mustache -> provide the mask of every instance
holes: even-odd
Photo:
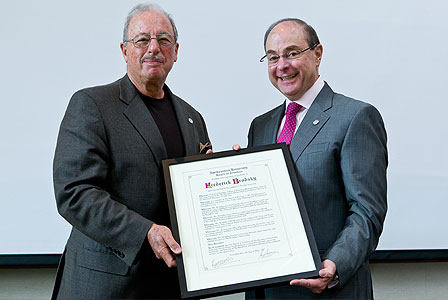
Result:
[[[165,62],[165,57],[160,55],[145,55],[145,56],[141,58],[141,63],[142,63],[146,60],[161,62]]]

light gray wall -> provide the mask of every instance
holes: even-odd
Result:
[[[448,4],[441,0],[381,0],[370,2],[353,0],[283,1],[281,5],[272,5],[272,0],[250,1],[231,0],[219,2],[203,0],[184,1],[160,0],[160,4],[175,17],[180,33],[179,59],[167,81],[173,90],[192,104],[204,115],[216,150],[228,149],[234,143],[246,144],[245,136],[251,119],[281,102],[282,98],[267,80],[266,67],[257,62],[263,54],[262,40],[264,31],[273,21],[283,17],[300,17],[312,24],[319,34],[324,47],[321,74],[336,91],[367,101],[378,107],[384,118],[389,135],[390,164],[389,173],[389,211],[380,245],[381,249],[448,248],[448,238],[444,231],[448,224],[444,215],[447,197],[448,143],[442,137],[447,133],[445,88],[448,65],[448,20],[445,16]],[[0,254],[15,253],[61,253],[70,228],[57,214],[51,185],[51,163],[58,127],[71,93],[81,88],[113,81],[124,74],[124,63],[119,50],[123,20],[128,10],[139,1],[42,0],[33,2],[5,1],[0,2],[0,29],[3,42],[0,52],[0,90],[0,150]],[[372,265],[376,299],[447,299],[448,263],[393,263]],[[48,299],[54,278],[55,269],[4,269],[0,270],[0,299]]]
[[[336,91],[374,104],[384,117],[389,139],[390,166],[388,171],[389,191],[389,209],[379,249],[448,249],[448,237],[445,233],[448,223],[446,216],[448,193],[448,149],[446,113],[448,106],[446,99],[446,71],[448,67],[448,33],[447,2],[442,0],[380,0],[374,1],[340,0],[305,1],[287,0],[278,4],[268,0],[250,1],[232,0],[220,1],[194,0],[188,1],[161,0],[156,1],[174,16],[180,33],[179,58],[168,78],[168,83],[174,92],[187,100],[203,114],[216,151],[229,149],[234,142],[246,146],[246,136],[251,119],[283,102],[283,97],[268,81],[266,66],[258,62],[263,53],[263,35],[266,28],[274,21],[284,17],[300,17],[313,25],[319,34],[324,48],[320,74]],[[0,254],[61,253],[71,227],[57,214],[52,187],[51,165],[59,125],[70,97],[79,88],[112,82],[125,74],[125,64],[119,49],[125,15],[139,1],[44,0],[40,1],[0,1],[0,29],[3,40],[0,50],[0,108]]]
[[[379,263],[371,264],[374,288],[375,300],[423,300],[444,299],[448,299],[448,262],[423,262],[419,263]],[[16,268],[12,269],[4,268],[0,270],[0,300],[42,300],[50,298],[56,271],[56,268],[36,268],[28,269]],[[220,300],[240,300],[244,299],[243,294],[237,294],[218,297]]]

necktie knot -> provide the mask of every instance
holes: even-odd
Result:
[[[293,115],[295,116],[300,110],[302,106],[299,104],[295,102],[290,102],[288,105],[286,112],[286,115]]]

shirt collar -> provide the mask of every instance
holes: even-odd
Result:
[[[311,88],[307,91],[305,93],[300,99],[292,101],[299,104],[305,108],[305,109],[309,109],[313,102],[324,86],[324,82],[321,76],[318,77],[318,78]]]

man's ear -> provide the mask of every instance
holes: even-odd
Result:
[[[121,50],[126,63],[127,63],[127,48],[124,42],[121,42],[120,44],[120,48]]]
[[[314,50],[315,51],[316,63],[316,67],[319,67],[322,57],[323,53],[323,46],[320,44],[316,46]]]
[[[179,43],[176,43],[174,50],[175,54],[174,58],[174,62],[178,61],[177,60],[178,55]]]

